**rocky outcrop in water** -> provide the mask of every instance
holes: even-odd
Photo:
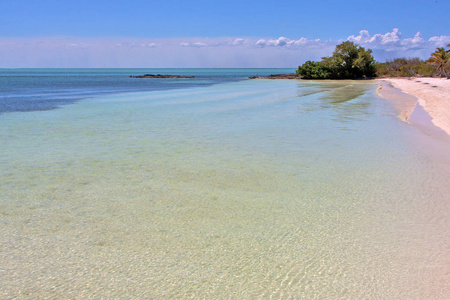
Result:
[[[297,74],[294,73],[290,74],[277,74],[266,76],[254,76],[248,78],[250,79],[301,79],[301,77],[296,75]]]
[[[130,78],[194,78],[194,76],[190,76],[174,75],[167,75],[155,74],[157,75],[151,74],[144,74],[146,75],[130,76]]]

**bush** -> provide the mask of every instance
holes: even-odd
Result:
[[[397,58],[392,60],[388,60],[384,63],[377,64],[377,76],[399,77],[422,76],[432,76],[434,72],[434,68],[425,61],[418,58]]]
[[[376,77],[376,72],[375,61],[372,55],[372,52],[369,48],[368,50],[350,41],[346,41],[336,46],[332,56],[330,57],[324,57],[321,62],[316,62],[308,61],[301,66],[298,66],[297,75],[307,79],[352,79],[370,77]]]
[[[297,74],[298,76],[302,76],[303,78],[312,79],[323,79],[330,78],[331,74],[329,69],[324,65],[320,62],[308,61],[303,64],[303,65],[298,67]]]

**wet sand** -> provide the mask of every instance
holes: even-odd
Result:
[[[415,109],[418,102],[429,115],[432,123],[450,135],[450,80],[442,78],[390,78],[382,80],[378,92],[384,98],[392,100],[394,105],[399,111],[399,118],[405,121],[409,120]],[[406,94],[399,93],[389,88],[389,84],[401,90]],[[414,97],[408,97],[410,95]]]

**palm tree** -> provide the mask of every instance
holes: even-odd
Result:
[[[436,49],[436,51],[432,53],[430,59],[429,57],[428,62],[432,65],[436,66],[436,72],[437,76],[444,77],[448,76],[447,75],[447,71],[446,73],[445,67],[450,65],[450,50],[446,51],[444,47],[441,47]]]
[[[450,79],[450,74],[447,74],[447,79]],[[445,51],[450,55],[450,49],[448,50]],[[446,47],[450,47],[450,43],[449,45],[448,43]]]

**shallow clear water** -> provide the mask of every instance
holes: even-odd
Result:
[[[445,299],[449,294],[449,180],[447,171],[424,145],[435,143],[419,131],[399,120],[388,102],[375,96],[376,83],[369,81],[345,81],[234,80],[212,85],[99,96],[47,111],[13,112],[0,115],[0,182],[1,235],[0,274],[3,297],[206,298],[364,298]]]

